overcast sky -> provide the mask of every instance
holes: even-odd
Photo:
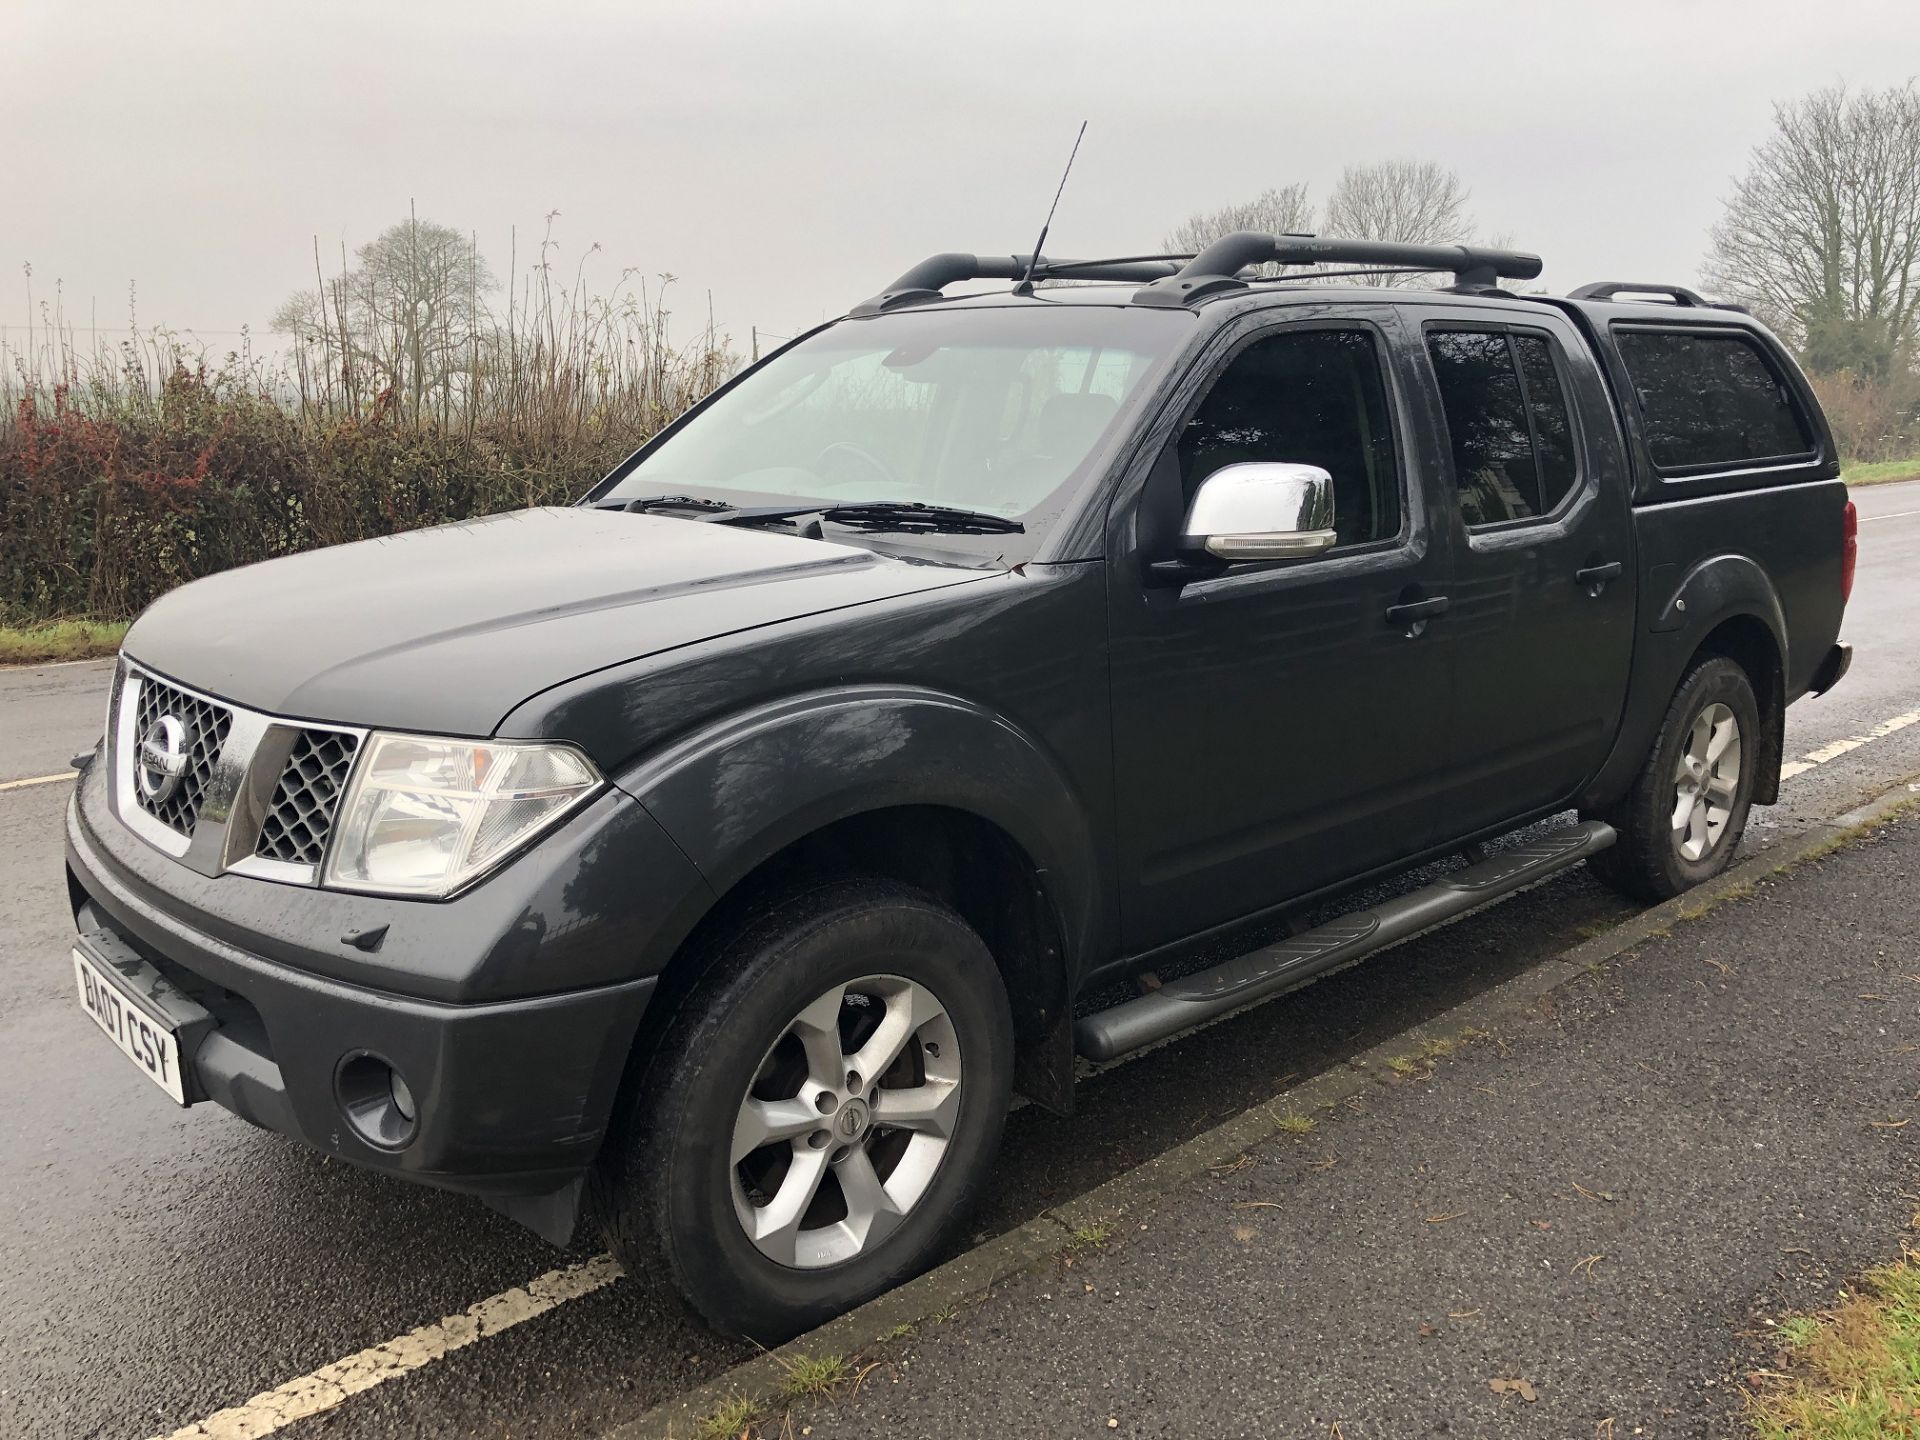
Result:
[[[1619,3],[1400,0],[925,4],[917,0],[712,0],[699,4],[380,0],[9,0],[0,47],[0,135],[7,136],[0,226],[0,322],[17,327],[28,315],[25,262],[43,299],[62,281],[69,317],[123,325],[129,281],[137,285],[141,323],[194,329],[219,350],[312,278],[315,236],[328,264],[408,211],[469,231],[503,277],[515,227],[524,266],[551,210],[566,272],[597,242],[587,274],[605,288],[626,268],[677,275],[675,314],[696,324],[707,304],[744,345],[749,324],[782,334],[847,308],[929,251],[1022,251],[1032,243],[1079,120],[1092,122],[1048,244],[1054,254],[1136,253],[1189,213],[1302,179],[1323,199],[1344,163],[1430,157],[1459,171],[1482,229],[1545,255],[1551,290],[1601,278],[1694,281],[1720,198],[1768,127],[1771,101],[1841,79],[1866,87],[1900,83],[1920,69],[1920,4],[1912,0],[1623,0]]]

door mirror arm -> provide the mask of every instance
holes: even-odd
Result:
[[[1146,567],[1146,575],[1149,585],[1178,588],[1190,583],[1215,577],[1225,572],[1229,563],[1203,551],[1198,553],[1185,553],[1150,563]]]

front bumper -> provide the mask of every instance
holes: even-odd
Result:
[[[629,880],[618,915],[543,914],[529,902],[507,907],[504,929],[497,917],[502,893],[553,881],[527,870],[487,898],[492,881],[448,904],[372,901],[237,876],[199,877],[136,838],[110,814],[95,764],[83,775],[66,819],[66,860],[76,923],[95,949],[148,964],[212,1019],[182,1032],[182,1066],[190,1103],[203,1098],[347,1161],[482,1196],[564,1244],[582,1182],[600,1147],[654,981],[644,954],[626,953],[627,978],[556,993],[453,1002],[368,983],[388,956],[367,954],[335,938],[377,920],[402,930],[386,948],[403,957],[435,944],[464,953],[439,953],[413,983],[482,987],[490,971],[519,975],[543,955],[563,972],[592,938],[616,946],[649,907],[632,882],[630,847],[614,842],[639,806],[615,794],[597,819],[587,815],[556,832],[558,850],[598,857],[611,846]],[[384,1143],[354,1125],[342,1066],[371,1055],[403,1076],[417,1112],[403,1144]],[[280,956],[303,947],[326,948],[333,965],[360,967],[350,981],[289,964]],[[571,868],[569,894],[593,891],[595,860]],[[653,915],[655,937],[672,928],[671,913]],[[402,980],[404,958],[387,973]],[[593,833],[566,837],[576,823]]]

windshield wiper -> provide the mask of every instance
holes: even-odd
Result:
[[[909,533],[1025,533],[1023,523],[993,513],[908,501],[878,501],[842,504],[746,508],[712,516],[709,523],[739,525],[787,521],[810,515],[851,528]]]
[[[630,499],[597,501],[595,508],[624,512],[645,513],[658,509],[684,509],[702,512],[698,518],[712,524],[741,525],[785,522],[812,516],[856,529],[910,533],[1025,533],[1023,523],[990,513],[912,501],[883,501],[835,504],[816,503],[742,508],[713,498],[665,494]]]
[[[816,502],[811,504],[756,507],[731,507],[724,513],[703,517],[707,523],[731,525],[749,525],[767,522],[782,522],[805,516],[823,515],[830,507]]]
[[[657,508],[691,509],[706,512],[729,512],[736,508],[722,500],[690,496],[665,494],[622,500],[604,500],[596,503],[594,508],[624,512],[645,513]]]
[[[835,505],[821,512],[822,518],[852,527],[888,531],[935,531],[943,533],[1025,533],[1021,522],[992,513],[916,502],[881,502]]]

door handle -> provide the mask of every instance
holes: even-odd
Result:
[[[1407,638],[1417,638],[1422,635],[1431,619],[1446,612],[1451,602],[1447,596],[1436,596],[1419,600],[1399,603],[1388,607],[1385,614],[1388,624],[1405,624]]]
[[[1576,570],[1574,577],[1576,583],[1587,588],[1589,594],[1597,597],[1608,582],[1620,576],[1624,570],[1622,562],[1614,561],[1589,566]]]

